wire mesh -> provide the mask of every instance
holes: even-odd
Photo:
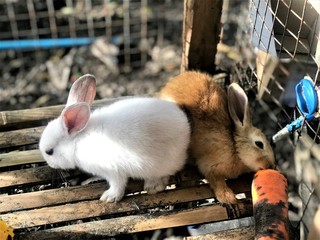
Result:
[[[224,24],[229,25],[236,22],[238,26],[233,45],[241,55],[241,60],[232,66],[233,76],[233,81],[239,81],[247,91],[254,91],[258,97],[258,105],[253,110],[257,123],[269,137],[296,119],[303,115],[296,106],[295,85],[306,76],[310,77],[314,86],[319,87],[319,45],[319,17],[320,7],[318,1],[296,0],[250,0],[242,4],[241,11],[244,19],[239,19],[239,10],[229,10],[228,18]],[[320,201],[320,190],[319,186],[320,172],[319,131],[320,127],[318,117],[312,121],[303,121],[303,126],[286,138],[275,143],[275,152],[279,169],[288,176],[289,186],[290,220],[296,231],[296,239],[306,239],[311,227],[313,218]]]
[[[37,107],[64,103],[66,97],[65,94],[73,81],[82,74],[87,73],[94,74],[98,80],[97,85],[97,98],[117,97],[125,95],[150,94],[160,87],[171,72],[178,72],[180,61],[183,8],[183,2],[176,0],[158,0],[154,1],[144,0],[47,0],[43,1],[37,0],[18,1],[14,0],[0,0],[0,66],[0,109],[7,110]]]
[[[19,1],[15,0],[2,0],[0,3],[0,30],[1,28],[0,40],[31,40],[53,39],[57,40],[65,38],[76,39],[83,37],[94,39],[101,36],[106,37],[110,43],[120,46],[119,57],[127,69],[144,66],[147,60],[146,44],[150,44],[150,41],[156,42],[160,45],[166,39],[176,41],[181,39],[179,28],[181,24],[177,25],[177,21],[181,22],[183,10],[180,15],[173,15],[171,9],[182,8],[182,4],[174,0],[159,0],[155,1],[141,0],[121,0],[117,1],[109,0],[87,0],[83,1],[73,0],[58,0],[60,1],[48,0],[44,1],[36,0]],[[27,49],[21,50],[21,45],[15,45],[14,49],[18,56],[23,57]],[[40,45],[35,44],[39,51]],[[34,49],[30,52],[34,54]],[[174,27],[175,31],[171,31]]]
[[[224,21],[224,28],[229,27],[230,34],[223,34],[223,41],[237,48],[242,60],[232,67],[234,80],[239,81],[248,92],[253,91],[258,95],[259,100],[253,111],[255,116],[261,117],[253,119],[269,137],[302,115],[296,107],[294,88],[298,81],[306,75],[310,76],[315,86],[319,85],[319,74],[320,54],[319,33],[320,25],[319,12],[320,8],[317,1],[297,0],[252,0],[246,1],[232,0],[228,16]],[[120,46],[119,61],[127,71],[135,67],[145,66],[148,56],[147,50],[151,40],[161,45],[165,39],[180,42],[181,36],[181,17],[177,16],[170,11],[183,6],[179,0],[158,0],[154,1],[142,0],[84,0],[28,0],[24,1],[12,0],[0,0],[0,41],[9,40],[78,38],[85,37],[93,39],[104,35],[110,43]],[[275,145],[275,150],[280,169],[286,174],[289,180],[289,198],[291,213],[290,218],[301,239],[305,239],[310,229],[312,218],[318,206],[320,197],[320,173],[319,122],[317,119],[311,122],[305,121],[305,127]],[[18,47],[0,52],[1,59],[26,59],[24,67],[28,67],[30,56],[40,62],[50,58],[51,52],[58,49],[47,50],[45,55],[40,47],[33,49],[22,49]],[[249,14],[250,22],[246,21]]]

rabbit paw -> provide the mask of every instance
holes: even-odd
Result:
[[[144,190],[148,192],[148,194],[154,194],[161,191],[165,190],[167,183],[168,185],[169,177],[162,177],[164,178],[156,179],[146,179],[144,183]]]
[[[226,188],[222,189],[216,190],[216,195],[217,199],[220,203],[231,204],[235,204],[237,203],[237,199],[236,199],[235,195],[231,189]]]
[[[108,202],[117,202],[122,199],[123,195],[121,192],[110,190],[112,189],[108,189],[108,190],[104,192],[100,198],[100,200]]]

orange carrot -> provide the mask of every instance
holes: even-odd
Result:
[[[13,239],[14,236],[13,229],[12,229],[9,227],[7,225],[4,221],[0,220],[0,240],[4,240]]]
[[[288,240],[289,238],[288,212],[287,189],[287,180],[282,174],[275,170],[267,169],[269,170],[261,170],[256,173],[252,185],[253,212],[255,221],[255,240]]]

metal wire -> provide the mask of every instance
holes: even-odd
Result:
[[[173,6],[181,5],[181,11],[183,6],[182,2],[178,0],[162,0],[158,1],[138,0],[120,0],[116,1],[106,0],[87,0],[83,1],[71,0],[54,1],[50,0],[43,1],[37,0],[17,1],[8,0],[0,2],[0,25],[1,29],[0,40],[52,39],[89,37],[91,39],[102,36],[107,38],[109,42],[118,46],[120,50],[119,54],[119,58],[123,59],[123,69],[130,72],[130,69],[144,66],[147,60],[148,52],[148,44],[157,42],[175,35],[168,33],[171,29],[163,23],[170,21],[165,19],[165,12],[169,11]],[[23,55],[25,52],[15,48],[15,52]],[[175,32],[180,32],[182,29],[175,29]],[[157,11],[161,8],[164,11]]]
[[[308,0],[249,0],[250,22],[245,26],[235,19],[241,29],[237,38],[240,42],[236,41],[235,46],[241,53],[245,50],[251,49],[251,53],[255,56],[253,62],[250,54],[243,55],[241,61],[232,67],[237,79],[247,89],[257,89],[260,97],[260,108],[269,115],[270,120],[267,125],[265,119],[261,125],[269,131],[274,133],[292,121],[301,116],[300,110],[295,108],[295,100],[292,96],[294,92],[294,86],[303,76],[308,75],[312,78],[314,85],[319,85],[319,59],[317,49],[319,42],[319,14],[311,5]],[[310,229],[312,217],[320,202],[320,177],[320,149],[319,142],[320,124],[317,120],[311,122],[305,121],[306,127],[298,134],[294,135],[280,143],[281,147],[275,149],[278,162],[283,163],[278,167],[288,175],[290,188],[296,192],[297,198],[291,204],[295,205],[298,209],[293,221],[299,233],[299,239],[305,239]],[[289,104],[284,98],[289,96]],[[278,61],[273,65],[271,59]],[[314,174],[308,172],[311,168]],[[312,178],[313,185],[308,178]],[[275,122],[274,126],[271,122]]]

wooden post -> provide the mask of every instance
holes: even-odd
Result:
[[[181,72],[188,70],[198,70],[210,73],[214,73],[215,69],[215,57],[217,50],[217,45],[219,41],[220,27],[220,21],[222,10],[222,6],[223,0],[203,0],[199,1],[193,0],[185,0],[184,3],[183,44],[182,60],[181,65]]]

